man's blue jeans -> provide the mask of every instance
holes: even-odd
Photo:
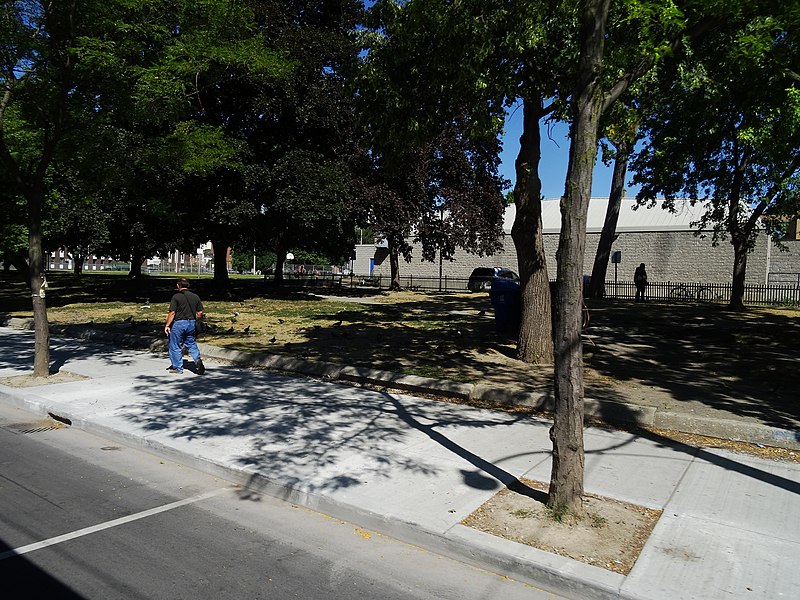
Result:
[[[195,320],[177,320],[172,323],[170,330],[169,343],[169,354],[172,367],[181,373],[183,370],[183,355],[182,350],[185,344],[191,357],[196,363],[200,358],[200,354],[195,337]]]

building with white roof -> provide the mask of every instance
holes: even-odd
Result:
[[[612,252],[621,252],[621,262],[617,265],[609,265],[608,279],[613,281],[616,275],[620,281],[631,281],[636,267],[645,262],[650,282],[730,283],[733,265],[733,248],[726,240],[714,246],[709,235],[696,235],[697,223],[705,210],[701,203],[677,202],[675,212],[662,209],[660,203],[653,208],[637,207],[635,200],[626,198],[622,202]],[[800,283],[800,242],[789,242],[790,252],[782,252],[764,236],[760,234],[755,248],[748,258],[747,284],[784,283]],[[507,208],[503,224],[504,241],[502,250],[492,256],[481,257],[459,250],[452,261],[442,261],[442,274],[449,277],[468,278],[474,267],[499,266],[518,271],[517,252],[510,235],[517,208],[512,205]],[[556,253],[561,223],[560,199],[547,199],[542,202],[543,231],[549,277],[554,280],[556,274]],[[591,198],[587,218],[587,240],[583,274],[590,276],[608,205],[608,198]],[[357,275],[390,276],[390,269],[385,250],[377,250],[374,245],[362,245],[357,247],[353,270]],[[401,276],[439,277],[440,262],[422,262],[420,247],[415,243],[412,262],[400,261]]]
[[[675,213],[659,208],[637,207],[634,199],[622,199],[617,228],[618,233],[627,232],[686,231],[693,230],[692,223],[699,220],[704,210],[700,202],[693,205],[687,201],[677,203]],[[548,234],[559,234],[561,225],[560,201],[556,199],[546,199],[542,204],[543,233]],[[587,233],[597,233],[601,232],[605,219],[609,198],[591,198],[587,215]],[[505,212],[503,228],[505,233],[510,234],[516,214],[516,205],[510,205]]]

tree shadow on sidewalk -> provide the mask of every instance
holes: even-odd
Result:
[[[370,480],[387,479],[397,474],[435,478],[441,474],[441,461],[426,457],[424,449],[431,440],[474,465],[481,475],[463,473],[466,485],[485,486],[483,475],[511,484],[516,478],[492,463],[452,442],[433,427],[452,427],[476,429],[507,427],[528,417],[473,410],[467,413],[461,406],[305,379],[293,378],[260,370],[232,367],[213,367],[204,377],[140,375],[132,392],[132,404],[121,411],[122,418],[153,434],[153,440],[163,435],[176,440],[196,441],[223,460],[233,461],[239,468],[256,471],[265,478],[312,492],[330,491],[354,487]]]
[[[90,359],[98,359],[107,361],[116,366],[126,366],[132,364],[135,359],[132,350],[121,349],[112,345],[100,343],[93,341],[88,344],[79,339],[51,336],[50,341],[50,374],[58,373],[68,362],[73,364]],[[35,346],[34,331],[21,332],[16,330],[12,330],[7,334],[1,336],[3,351],[0,355],[0,369],[33,369]]]
[[[621,447],[632,442],[635,438],[646,439],[661,447],[690,456],[694,459],[702,461],[745,476],[794,494],[800,494],[800,482],[792,480],[748,464],[743,460],[738,460],[702,447],[688,444],[659,434],[647,429],[631,427],[630,430],[634,436],[624,443],[592,451],[596,452],[604,452]],[[625,410],[625,407],[615,408],[614,417],[618,416],[617,410]]]

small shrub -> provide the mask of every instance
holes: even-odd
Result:
[[[565,522],[570,514],[568,507],[564,505],[555,505],[548,508],[551,518],[557,522],[561,523]]]
[[[589,513],[588,516],[591,522],[591,526],[595,528],[604,528],[607,524],[607,519],[599,514],[593,513]]]

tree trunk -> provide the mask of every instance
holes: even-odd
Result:
[[[553,364],[552,306],[542,231],[541,200],[541,181],[538,175],[538,168],[540,160],[540,137],[539,122],[544,113],[541,98],[534,100],[525,100],[523,106],[523,130],[520,140],[520,150],[515,163],[516,179],[514,194],[517,211],[511,234],[517,251],[521,288],[521,314],[517,353],[517,359],[534,364]]]
[[[279,249],[276,254],[276,265],[274,275],[274,281],[276,285],[283,285],[284,281],[284,269],[286,257],[286,250]]]
[[[392,291],[399,291],[402,289],[400,285],[399,264],[399,252],[396,245],[391,237],[387,237],[389,247],[390,269],[390,282],[389,289]]]
[[[84,256],[73,253],[73,274],[78,276],[82,275],[83,270]]]
[[[626,142],[617,142],[616,147],[616,153],[610,195],[604,223],[596,253],[590,283],[590,296],[596,298],[601,298],[605,296],[605,285],[610,254],[616,234],[616,229],[625,187],[625,181],[628,160],[631,148],[630,144]]]
[[[49,326],[45,298],[46,283],[44,271],[44,258],[41,226],[44,197],[44,190],[40,185],[27,194],[29,218],[29,285],[31,292],[35,334],[34,377],[48,377],[50,373],[49,356]]]
[[[49,83],[56,86],[45,104],[36,107],[48,121],[43,127],[41,154],[32,172],[27,176],[21,172],[19,166],[3,140],[0,145],[3,155],[3,168],[10,169],[18,189],[26,199],[29,219],[28,278],[32,299],[35,335],[34,377],[47,377],[50,371],[49,358],[49,325],[45,300],[46,287],[44,257],[42,242],[42,224],[45,194],[45,178],[61,136],[62,126],[66,113],[67,99],[73,88],[71,78],[75,55],[70,51],[75,41],[74,20],[77,3],[73,1],[63,5],[63,13],[53,12],[48,4],[43,4],[42,16],[48,23],[45,37],[49,46],[41,58],[52,61],[52,73],[61,75]]]
[[[281,235],[276,241],[276,245],[275,249],[276,255],[276,261],[273,282],[278,286],[283,286],[285,280],[284,273],[286,259],[289,249],[285,246],[285,242]]]
[[[227,251],[230,245],[226,239],[218,238],[212,241],[212,246],[214,254],[214,274],[213,278],[215,285],[226,288],[229,284],[229,276],[227,266]]]
[[[599,80],[603,58],[605,26],[610,0],[586,0],[583,6],[580,37],[581,51],[573,103],[569,160],[565,193],[561,203],[562,223],[557,254],[557,286],[554,328],[555,368],[555,407],[554,422],[550,435],[553,442],[553,460],[548,505],[578,514],[583,512],[582,503],[584,470],[584,453],[583,430],[584,408],[583,359],[581,336],[583,265],[585,250],[586,218],[591,191],[592,174],[597,152],[597,137],[603,102]]]
[[[142,267],[143,259],[141,256],[133,255],[130,262],[131,266],[129,274],[129,278],[140,278],[142,275]]]
[[[740,237],[734,236],[731,240],[734,250],[734,262],[732,280],[731,296],[729,302],[728,309],[739,312],[745,310],[745,306],[743,301],[745,288],[745,281],[748,253],[748,249],[747,244],[742,241]]]
[[[731,236],[730,241],[734,250],[734,261],[731,292],[728,309],[739,312],[744,310],[744,304],[743,300],[748,252],[752,246],[750,242],[753,241],[754,231],[756,220],[763,212],[765,204],[763,202],[754,207],[754,211],[747,220],[751,223],[749,227],[740,223],[741,195],[746,167],[747,158],[745,153],[740,159],[739,163],[733,173],[733,182],[728,201],[728,230]]]

